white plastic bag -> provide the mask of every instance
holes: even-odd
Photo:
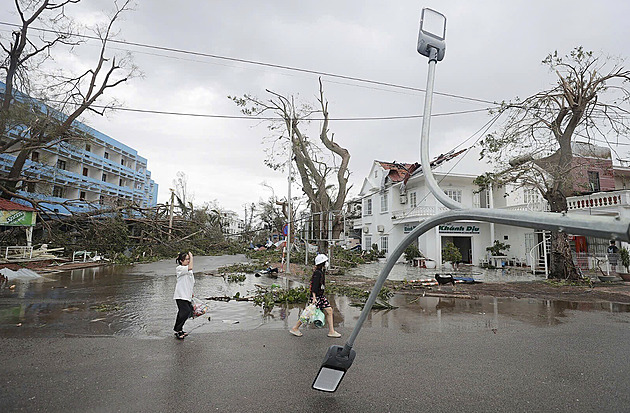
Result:
[[[195,297],[193,297],[192,300],[193,307],[193,311],[192,318],[198,317],[203,315],[209,311],[209,305],[206,303]]]
[[[314,303],[306,306],[306,307],[302,312],[300,315],[299,319],[303,324],[307,324],[311,322],[312,322],[314,314],[315,314],[316,306]]]

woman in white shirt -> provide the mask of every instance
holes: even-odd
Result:
[[[193,256],[191,252],[185,253],[179,253],[176,261],[178,265],[176,268],[177,281],[174,296],[178,307],[178,311],[174,328],[176,338],[183,339],[188,335],[183,329],[184,324],[188,318],[192,316],[193,312],[192,299],[193,293],[193,289],[195,281],[193,271]]]

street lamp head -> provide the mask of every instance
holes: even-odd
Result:
[[[312,385],[313,389],[325,392],[335,392],[337,389],[346,372],[352,364],[357,353],[346,344],[345,347],[334,345],[329,348],[318,373]]]
[[[440,61],[443,59],[446,47],[445,39],[446,29],[446,17],[438,12],[425,7],[422,11],[418,41],[417,51],[431,60]]]

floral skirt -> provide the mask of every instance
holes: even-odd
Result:
[[[325,296],[321,295],[322,296],[317,296],[316,307],[320,309],[328,308],[332,307],[331,306],[329,302]],[[312,298],[311,301],[312,303]]]

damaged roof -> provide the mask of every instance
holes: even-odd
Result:
[[[420,163],[412,163],[414,164],[406,163],[391,162],[375,161],[379,163],[382,168],[389,171],[387,177],[390,180],[394,183],[406,181],[413,175],[417,173],[421,173],[422,169]],[[454,158],[467,150],[463,149],[459,151],[452,151],[445,154],[441,154],[429,163],[432,169],[440,165],[445,162]]]
[[[14,202],[0,198],[0,210],[9,211],[37,211],[34,208]]]

